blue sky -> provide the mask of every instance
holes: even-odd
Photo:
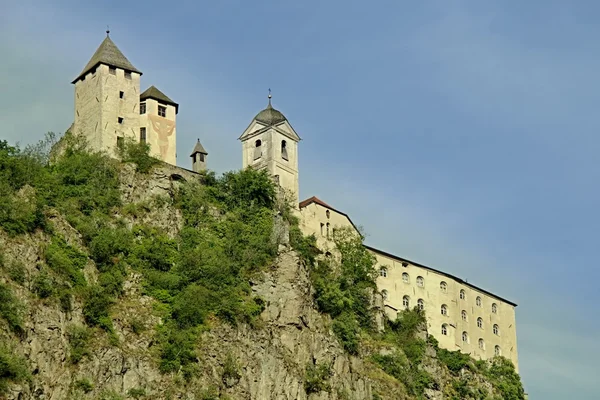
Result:
[[[46,131],[63,132],[73,120],[73,87],[69,82],[79,73],[103,39],[107,23],[114,41],[143,75],[142,90],[153,83],[181,105],[178,117],[178,165],[190,167],[189,153],[198,136],[208,151],[209,167],[219,172],[241,168],[241,144],[236,140],[253,116],[266,105],[267,88],[273,89],[273,105],[284,113],[300,135],[300,197],[317,196],[348,214],[367,230],[370,245],[451,273],[518,303],[517,326],[521,374],[531,399],[597,399],[600,324],[597,255],[600,220],[599,122],[597,108],[600,101],[599,3],[590,1],[465,2],[419,1],[313,1],[123,2],[37,1],[7,2],[0,17],[0,138],[27,143],[39,140]]]

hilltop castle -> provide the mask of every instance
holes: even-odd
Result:
[[[451,350],[460,350],[482,360],[501,354],[510,359],[518,370],[517,344],[515,310],[516,304],[450,274],[368,246],[377,259],[378,276],[377,285],[382,296],[384,310],[393,319],[399,310],[416,306],[426,311],[429,332],[438,340],[441,347]],[[113,152],[128,138],[149,144],[152,155],[170,164],[176,165],[176,116],[180,106],[153,85],[140,94],[141,71],[134,67],[112,41],[108,34],[79,76],[73,82],[75,86],[75,120],[72,128],[73,134],[84,135],[93,149]],[[332,233],[335,227],[348,227],[359,232],[349,216],[315,197],[299,202],[298,145],[300,138],[284,115],[273,107],[269,94],[268,106],[255,116],[239,138],[242,143],[243,166],[265,169],[272,175],[279,186],[289,193],[300,217],[301,228],[305,234],[315,234],[318,246],[325,251],[333,248]],[[196,173],[206,168],[207,152],[198,140],[192,152],[192,168]]]

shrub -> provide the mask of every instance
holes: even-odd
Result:
[[[74,389],[83,391],[84,393],[88,393],[92,391],[94,389],[94,385],[91,383],[89,379],[85,378],[84,378],[76,381],[75,381],[74,385]]]
[[[438,349],[437,354],[438,358],[442,363],[446,365],[451,372],[455,374],[459,373],[463,369],[472,367],[471,359],[469,355],[462,353],[459,350],[455,351],[451,351],[444,349]]]
[[[328,381],[333,374],[331,370],[331,365],[324,363],[317,365],[311,364],[313,363],[308,363],[305,369],[304,386],[305,390],[307,394],[316,393],[323,391],[329,392],[332,389]]]
[[[20,383],[29,379],[30,379],[30,375],[24,359],[17,356],[14,349],[9,348],[4,344],[0,344],[0,395],[6,394],[10,383]]]
[[[119,154],[124,162],[133,162],[136,166],[136,171],[143,173],[148,173],[156,164],[160,163],[160,160],[154,157],[150,156],[150,145],[142,142],[136,142],[128,139]]]
[[[14,296],[11,290],[7,285],[0,283],[0,318],[5,320],[12,331],[16,333],[21,333],[23,330],[22,313],[23,315],[23,307],[19,300]]]
[[[85,255],[75,248],[67,244],[65,240],[58,237],[54,237],[51,243],[45,250],[45,255],[46,261],[49,267],[60,275],[64,277],[75,286],[85,286],[86,281],[82,271],[87,261],[87,256]]]
[[[162,372],[176,372],[181,368],[185,368],[196,361],[195,347],[197,338],[197,333],[193,328],[185,329],[178,329],[168,324],[166,324],[159,328],[158,337],[160,345],[160,353],[161,359],[159,367]]]
[[[24,285],[26,278],[26,270],[22,262],[14,260],[14,261],[8,263],[7,268],[8,274],[11,279],[15,282],[21,285]]]
[[[144,388],[133,388],[128,390],[127,394],[135,399],[139,399],[145,396],[146,394],[146,392]]]
[[[55,293],[55,282],[51,275],[45,270],[43,270],[34,278],[32,288],[35,293],[41,298],[43,299],[47,298],[51,296]]]
[[[110,323],[109,310],[114,301],[108,293],[100,286],[93,286],[88,289],[83,306],[83,313],[86,323],[92,326],[100,326],[109,331],[112,331],[112,321]]]
[[[83,326],[72,325],[68,327],[67,334],[69,340],[70,350],[70,361],[74,364],[78,363],[83,358],[90,355],[88,345],[91,334],[88,328]]]

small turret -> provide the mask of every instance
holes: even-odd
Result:
[[[200,172],[206,169],[207,163],[206,158],[208,154],[198,139],[193,151],[190,156],[192,159],[192,170],[195,172]]]

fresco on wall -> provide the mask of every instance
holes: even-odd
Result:
[[[166,160],[169,148],[169,137],[173,134],[176,125],[174,121],[168,120],[162,117],[154,115],[148,115],[151,122],[153,133],[154,131],[157,135],[158,140],[157,140],[160,151],[161,159]]]

